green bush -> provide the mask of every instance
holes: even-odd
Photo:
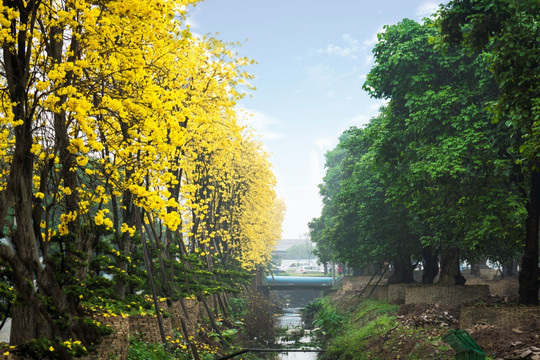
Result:
[[[301,311],[302,320],[306,329],[312,329],[315,327],[314,323],[316,315],[323,309],[323,303],[321,298],[317,298],[317,299],[313,301],[308,303]]]
[[[22,357],[38,360],[45,359],[59,359],[60,357],[58,350],[50,339],[42,338],[36,338],[38,339],[33,339],[25,343],[18,346],[16,353]],[[67,352],[67,353],[76,358],[88,355],[88,350],[84,347],[80,341],[65,341],[60,344]]]
[[[230,298],[228,303],[229,305],[229,310],[230,316],[234,319],[242,319],[245,317],[246,313],[246,308],[247,300],[243,298],[239,298],[234,297]]]
[[[138,338],[131,338],[130,343],[128,357],[129,360],[166,360],[173,359],[172,355],[168,353],[162,344],[155,344],[147,343]]]
[[[328,297],[317,299],[311,307],[318,310],[313,318],[312,325],[321,329],[319,333],[324,338],[332,338],[338,335],[342,331],[345,320],[344,316],[341,314]]]
[[[53,344],[49,339],[43,338],[39,338],[37,339],[33,339],[25,343],[18,346],[18,354],[24,358],[29,358],[38,360],[45,359],[58,359],[59,357],[58,353],[55,350]]]

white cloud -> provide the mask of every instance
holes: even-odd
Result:
[[[362,51],[365,47],[360,45],[358,41],[349,34],[345,34],[341,36],[344,44],[340,45],[330,44],[327,45],[326,49],[317,52],[322,52],[332,56],[342,57],[343,58],[356,59],[360,51]]]
[[[332,97],[339,93],[339,89],[334,89],[335,85],[339,83],[345,86],[343,80],[347,84],[351,83],[351,79],[355,79],[359,71],[356,67],[348,68],[337,68],[336,71],[332,68],[324,64],[320,63],[307,67],[303,70],[310,82],[316,83],[319,86],[328,88],[325,93],[328,97]]]
[[[278,131],[275,130],[275,127],[279,127],[282,123],[282,121],[272,116],[256,110],[242,108],[238,108],[238,115],[241,123],[250,127],[254,130],[255,134],[259,136],[263,142],[266,140],[272,140],[279,139],[284,137],[284,135]]]
[[[373,34],[370,38],[363,41],[363,45],[368,48],[373,48],[373,47],[378,41],[378,37],[377,37],[379,33],[384,33],[385,31],[384,27],[379,27],[376,32],[373,33]]]
[[[325,65],[321,64],[318,64],[308,67],[304,70],[306,72],[310,79],[320,84],[325,84],[327,85],[332,83],[335,79],[335,75],[333,69]]]
[[[437,3],[433,2],[425,2],[420,5],[417,10],[417,16],[422,17],[429,17],[435,13],[438,10],[439,6]]]
[[[199,24],[193,19],[193,17],[188,14],[185,19],[185,25],[188,26],[193,37],[200,39],[201,39],[205,38],[203,34],[195,30],[200,28]]]

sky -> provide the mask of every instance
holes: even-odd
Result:
[[[283,224],[282,239],[305,239],[309,233],[308,222],[321,214],[322,204],[318,188],[325,173],[325,153],[337,145],[340,134],[351,126],[361,127],[377,114],[384,102],[370,97],[362,88],[366,76],[373,64],[372,50],[379,33],[385,25],[395,24],[405,18],[419,21],[435,12],[440,2],[421,0],[337,0],[331,1],[305,0],[206,0],[188,9],[188,22],[193,33],[200,35],[207,34],[226,42],[241,43],[235,50],[241,56],[253,59],[256,63],[245,69],[254,76],[252,84],[257,88],[240,101],[238,107],[253,115],[247,121],[255,130],[269,155],[277,182],[277,195],[285,201],[287,208]]]

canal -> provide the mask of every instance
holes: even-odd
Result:
[[[300,313],[302,308],[297,307],[295,308],[284,308],[283,313],[279,318],[279,325],[283,328],[287,328],[289,335],[295,332],[299,332],[303,330],[301,317]],[[317,353],[303,352],[291,352],[289,353],[283,353],[279,355],[278,359],[283,360],[315,360],[317,356]],[[280,343],[284,346],[289,346],[297,348],[310,347],[311,336],[309,334],[305,334],[297,341],[292,340],[288,341],[281,340]]]
[[[314,300],[318,297],[322,296],[322,291],[308,290],[289,290],[287,291],[280,291],[280,297],[282,297],[284,306],[282,314],[278,317],[278,323],[281,328],[287,329],[285,337],[279,340],[280,344],[285,347],[298,348],[308,348],[313,349],[311,342],[311,336],[307,330],[304,332],[301,316],[301,311],[307,303]],[[279,354],[277,359],[282,360],[313,360],[317,359],[317,353],[311,352],[289,352]],[[294,335],[300,333],[304,334],[300,337]]]

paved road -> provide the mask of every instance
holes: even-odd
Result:
[[[0,331],[0,342],[5,342],[9,343],[10,338],[11,320],[12,319],[8,319],[4,325],[4,326]]]

